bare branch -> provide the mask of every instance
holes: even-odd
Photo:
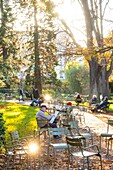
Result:
[[[60,20],[66,29],[66,33],[71,37],[74,43],[77,47],[79,47],[81,46],[77,43],[71,30],[63,19],[60,19]]]
[[[109,2],[109,0],[108,0],[105,5],[103,12],[103,16],[104,18],[105,11]]]

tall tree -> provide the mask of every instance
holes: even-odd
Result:
[[[100,94],[100,92],[103,96],[108,95],[109,97],[109,84],[108,79],[112,71],[113,67],[113,56],[112,58],[113,52],[110,51],[113,49],[113,47],[112,45],[108,45],[108,43],[105,43],[104,39],[103,30],[103,23],[105,11],[109,2],[110,1],[104,2],[101,0],[78,0],[80,4],[83,11],[83,16],[85,20],[85,28],[87,42],[87,46],[86,48],[82,48],[75,40],[76,40],[76,34],[74,38],[73,33],[67,24],[66,21],[62,20],[61,21],[64,26],[65,30],[65,31],[71,38],[76,47],[76,49],[75,47],[76,52],[72,54],[76,54],[78,53],[84,56],[86,59],[89,65],[90,73],[90,96],[93,96],[91,95],[96,94],[98,97]],[[73,0],[74,3],[75,0]],[[106,54],[107,52],[107,56]],[[109,56],[108,54],[109,52]]]
[[[0,77],[3,82],[5,87],[10,88],[10,83],[12,80],[16,75],[14,75],[14,69],[17,70],[18,66],[17,67],[15,63],[16,45],[15,46],[17,39],[16,33],[13,32],[13,26],[15,19],[12,12],[12,9],[10,5],[10,1],[1,0],[0,3],[1,16],[0,31],[0,60],[1,58],[0,66],[1,64],[0,70],[2,74],[0,74]]]
[[[33,4],[34,6],[34,43],[35,49],[34,47],[35,62],[35,75],[34,73],[35,77],[35,88],[38,88],[39,92],[42,93],[42,89],[41,76],[40,64],[39,55],[40,55],[39,48],[39,32],[38,28],[37,13],[37,4],[36,0],[34,0]]]
[[[105,44],[103,44],[104,39],[103,38],[103,19],[104,13],[102,12],[106,12],[103,9],[103,1],[101,0],[96,1],[94,0],[90,0],[83,1],[85,0],[80,0],[81,5],[84,12],[85,22],[86,27],[87,43],[87,47],[90,52],[90,59],[87,59],[90,69],[90,95],[100,93],[104,96],[107,95],[109,95],[109,84],[108,79],[110,75],[113,68],[113,65],[112,54],[109,53],[110,66],[108,69],[108,66],[106,56],[106,51],[109,51],[113,48],[111,47],[107,47],[107,43],[105,48]],[[108,2],[106,2],[105,6],[106,8],[106,6]],[[94,39],[96,42],[94,45]],[[97,46],[95,46],[96,43]]]
[[[52,72],[54,72],[54,67],[57,63],[57,58],[55,53],[56,49],[55,42],[55,35],[52,17],[52,15],[48,12],[50,7],[52,8],[51,3],[52,2],[46,1],[38,1],[34,0],[34,1],[26,3],[21,4],[24,9],[25,7],[27,12],[24,14],[25,18],[25,23],[27,24],[28,28],[27,33],[28,31],[26,45],[27,46],[23,47],[28,49],[27,55],[26,53],[24,57],[30,61],[28,69],[26,71],[28,75],[27,76],[27,81],[28,79],[32,73],[32,78],[34,75],[34,81],[32,82],[35,86],[35,88],[38,88],[41,95],[42,91],[42,87],[44,83],[48,82],[47,78],[48,79],[51,79],[52,75]],[[33,74],[33,70],[34,68],[34,72]],[[34,19],[33,17],[34,15]]]

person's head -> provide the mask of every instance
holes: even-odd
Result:
[[[105,95],[104,100],[108,100],[108,97],[106,96]]]
[[[43,112],[44,110],[44,113],[47,109],[47,106],[45,105],[41,105],[41,107],[40,107]]]
[[[93,95],[93,98],[97,98],[97,96],[95,95]]]
[[[77,98],[81,98],[80,94],[78,92],[77,97]]]

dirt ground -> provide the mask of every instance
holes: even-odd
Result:
[[[46,160],[48,160],[47,151],[46,153],[44,149],[44,153],[42,153],[43,167],[44,170],[68,170],[68,154],[63,150],[57,150],[55,159],[53,155],[52,149],[49,156],[49,162]],[[107,148],[106,144],[106,140],[104,137],[102,140],[102,146],[100,151],[102,156],[102,162],[103,170],[113,170],[113,151],[112,149],[109,153],[109,155],[108,157],[107,152],[106,148]],[[94,116],[106,123],[108,119],[113,119],[113,113],[91,113],[89,114],[94,114]],[[74,159],[73,167],[71,163],[70,168],[70,170],[78,170],[82,169],[81,166],[82,163],[80,159]],[[100,170],[99,162],[95,159],[91,161],[90,168],[91,166],[90,170]],[[99,144],[100,140],[99,136],[95,133],[94,134],[94,144],[100,146]],[[91,145],[91,142],[88,138],[87,143],[87,145]],[[87,168],[86,168],[83,170],[87,170]],[[55,166],[54,164],[55,161]],[[78,167],[79,165],[79,169]]]
[[[48,157],[47,151],[48,147],[48,140],[44,140],[43,135],[41,138],[41,150],[40,155],[36,156],[35,159],[35,164],[34,166],[34,161],[31,168],[31,170],[68,170],[68,153],[64,150],[58,150],[57,149],[55,159],[53,156],[53,151],[54,150],[50,149],[50,153]],[[107,153],[106,150],[107,146],[106,145],[106,139],[102,139],[102,147],[100,151],[102,156],[102,160],[103,170],[113,170],[113,150],[110,151],[109,156],[105,153]],[[94,114],[94,116],[106,123],[108,119],[113,119],[113,113],[91,113],[89,114]],[[80,159],[74,159],[73,165],[72,167],[72,162],[69,169],[70,170],[83,170],[81,167],[82,162],[81,161]],[[95,160],[91,160],[90,169],[91,170],[100,170],[99,162],[94,159]],[[94,144],[98,145],[99,147],[99,137],[95,132],[94,134]],[[25,168],[23,165],[24,168],[20,167],[17,167],[13,170],[26,170],[29,168]],[[87,143],[87,145],[91,145],[91,142],[88,138]],[[11,168],[7,169],[4,169],[2,165],[0,168],[0,170],[8,170]],[[87,168],[83,169],[86,170],[87,170]],[[78,167],[79,165],[79,169]]]

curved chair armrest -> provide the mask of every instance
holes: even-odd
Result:
[[[82,136],[81,135],[78,128],[74,127],[68,127],[69,132],[71,136],[75,136],[77,134],[78,136]],[[74,130],[74,135],[72,131]]]
[[[95,148],[98,152],[99,154],[100,152],[98,145],[94,144],[95,145],[86,146],[88,147],[83,147],[84,151],[86,149],[90,149]]]
[[[89,126],[85,126],[84,129],[86,129],[90,134],[91,132],[91,130]]]

